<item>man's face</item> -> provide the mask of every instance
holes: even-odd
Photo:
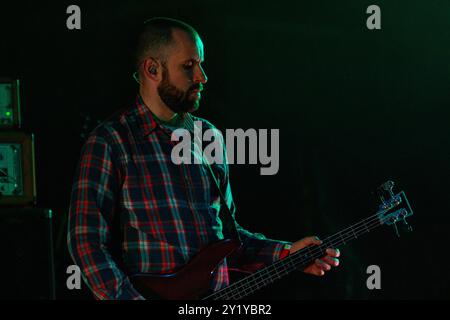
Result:
[[[174,44],[170,51],[166,64],[162,66],[162,79],[157,89],[161,99],[173,112],[178,113],[192,112],[198,109],[204,84],[208,80],[201,66],[204,57],[203,52],[203,45],[200,38],[196,37],[195,42],[184,32],[180,30],[173,30]]]

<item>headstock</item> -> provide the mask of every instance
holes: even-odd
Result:
[[[382,203],[379,208],[377,215],[379,219],[381,224],[393,225],[396,231],[397,236],[399,236],[399,232],[397,226],[397,222],[402,222],[407,227],[408,231],[412,231],[412,227],[407,223],[406,218],[412,215],[413,213],[412,209],[406,196],[404,190],[394,195],[393,189],[394,185],[394,181],[387,181],[377,188],[377,192],[379,196]]]

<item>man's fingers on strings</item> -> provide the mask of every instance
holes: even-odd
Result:
[[[332,256],[327,256],[322,259],[326,262],[326,263],[335,267],[337,267],[339,264],[339,259],[331,257]]]
[[[320,259],[316,259],[315,261],[315,265],[320,269],[324,271],[329,271],[331,268],[331,266]]]
[[[335,248],[337,249],[328,248],[327,250],[326,248],[326,253],[331,256],[336,258],[340,256],[340,252],[339,249]]]
[[[300,242],[301,242],[303,246],[316,245],[320,245],[322,242],[318,237],[314,236],[304,237]]]

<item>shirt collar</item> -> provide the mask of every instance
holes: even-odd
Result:
[[[146,136],[153,132],[158,127],[165,131],[169,130],[160,125],[153,114],[143,100],[140,94],[137,94],[135,102],[135,108],[131,111],[131,115],[134,121],[136,121],[141,132],[143,136]],[[188,121],[193,123],[194,119],[188,112],[186,115],[187,118],[183,121]],[[171,133],[171,130],[168,131]],[[187,130],[191,131],[190,129]]]

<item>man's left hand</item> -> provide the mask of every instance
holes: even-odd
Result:
[[[316,259],[313,263],[304,269],[303,272],[314,275],[319,276],[324,276],[325,272],[331,270],[331,266],[336,267],[339,265],[339,261],[340,251],[336,248],[326,248],[326,255],[320,259]],[[319,245],[323,242],[317,237],[311,236],[302,239],[292,244],[290,251],[290,255],[291,254],[310,245]]]

